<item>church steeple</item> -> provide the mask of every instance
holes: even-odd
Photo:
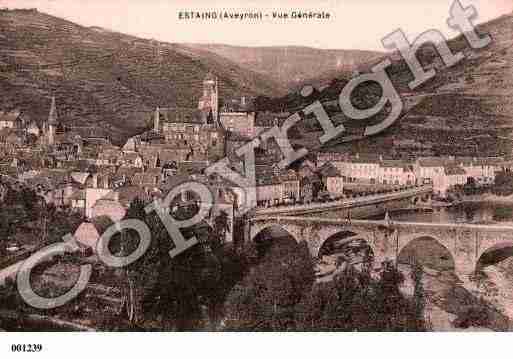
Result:
[[[215,84],[213,97],[212,102],[212,110],[214,118],[214,120],[216,123],[217,124],[219,120],[219,103],[218,84],[218,79],[219,78],[215,77]]]
[[[160,133],[160,109],[157,105],[154,115],[154,132],[156,133]]]
[[[49,113],[48,120],[48,124],[51,125],[56,125],[57,123],[57,116],[56,103],[55,96],[52,96],[50,112]]]
[[[55,141],[55,133],[57,122],[57,113],[55,96],[52,96],[51,106],[47,121],[48,129],[46,135],[46,137],[48,145],[53,146]]]

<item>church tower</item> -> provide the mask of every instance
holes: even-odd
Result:
[[[52,96],[52,99],[51,106],[47,122],[47,131],[46,136],[47,144],[51,146],[55,145],[55,135],[57,123],[57,114],[55,96]]]
[[[219,118],[219,104],[218,85],[218,79],[219,78],[215,77],[215,81],[212,99],[212,110],[215,124],[216,123],[217,125]]]
[[[203,82],[203,95],[199,102],[198,108],[201,110],[211,110],[214,122],[214,123],[218,123],[219,107],[218,82],[217,78],[210,71]]]

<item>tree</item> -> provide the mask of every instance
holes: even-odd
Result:
[[[414,298],[415,316],[418,321],[417,326],[421,328],[424,324],[422,319],[424,318],[425,300],[425,294],[422,280],[423,278],[423,270],[422,266],[416,259],[412,268],[411,277],[414,283]]]
[[[218,215],[214,217],[213,229],[211,233],[211,242],[216,248],[224,244],[225,244],[226,236],[227,233],[230,229],[230,220],[225,210],[221,210]]]
[[[124,271],[126,282],[124,300],[127,312],[128,319],[130,323],[135,324],[142,320],[143,309],[142,307],[145,295],[149,292],[155,283],[158,276],[157,266],[159,265],[158,244],[160,233],[156,223],[149,218],[144,209],[145,205],[142,201],[137,198],[130,204],[126,217],[132,219],[138,219],[143,221],[150,227],[151,233],[151,243],[149,248],[142,258],[136,262],[125,267]],[[128,230],[124,230],[117,236],[120,256],[128,256],[137,248],[139,241],[137,234]]]
[[[508,196],[513,194],[513,172],[503,171],[496,174],[493,187],[492,188],[492,192],[497,195],[502,196]]]
[[[414,311],[413,304],[400,293],[398,285],[405,279],[390,262],[386,262],[379,280],[375,280],[365,271],[361,272],[349,265],[330,282],[315,284],[310,293],[306,294],[296,309],[296,325],[298,330],[317,331],[393,331],[422,330],[422,318],[417,318]]]
[[[20,191],[19,195],[20,195],[21,202],[28,213],[31,214],[31,217],[35,217],[35,213],[33,212],[36,204],[39,203],[39,199],[34,190],[33,190],[29,188],[25,187]]]
[[[4,309],[19,310],[23,310],[26,305],[20,296],[18,292],[17,287],[15,280],[11,279],[12,278],[7,278],[4,283],[0,287],[0,298],[1,308]]]
[[[139,260],[126,267],[124,273],[125,281],[124,300],[129,321],[134,325],[142,325],[146,319],[160,317],[159,327],[163,328],[183,330],[194,330],[201,326],[204,318],[204,309],[209,307],[217,294],[216,290],[219,286],[221,269],[219,259],[210,248],[208,226],[205,222],[181,231],[186,239],[194,236],[198,239],[199,244],[172,258],[169,254],[170,250],[174,248],[174,244],[161,220],[155,212],[147,214],[144,209],[145,203],[136,198],[131,204],[126,217],[142,220],[149,227],[151,234],[151,243],[149,248]],[[117,240],[113,240],[115,246],[119,247],[119,252],[124,256],[128,255],[136,249],[139,241],[138,235],[134,232],[122,231]],[[183,208],[172,214],[174,218],[191,218],[191,209]]]
[[[474,177],[468,177],[466,182],[464,186],[463,185],[463,190],[466,195],[471,195],[476,193],[477,189],[477,183]]]
[[[291,244],[278,242],[271,246],[258,264],[249,270],[243,280],[232,289],[228,295],[225,305],[225,327],[229,330],[295,330],[294,315],[294,308],[301,300],[304,294],[309,291],[314,279],[313,264],[306,245]]]

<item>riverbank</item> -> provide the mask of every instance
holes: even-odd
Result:
[[[497,204],[513,204],[513,195],[507,196],[499,196],[492,194],[483,194],[481,195],[468,195],[463,196],[461,202],[477,202]]]

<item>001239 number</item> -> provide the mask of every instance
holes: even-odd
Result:
[[[44,349],[43,348],[42,344],[12,344],[11,347],[11,352],[40,352]]]

